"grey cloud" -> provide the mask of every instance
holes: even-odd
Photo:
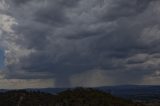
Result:
[[[153,0],[147,0],[143,1],[141,0],[137,0],[131,1],[125,0],[121,1],[123,0],[117,0],[112,2],[114,3],[112,5],[111,3],[111,8],[109,9],[110,10],[105,12],[107,13],[103,15],[102,19],[107,20],[114,20],[125,17],[133,17],[143,12]]]
[[[24,4],[32,0],[12,0],[12,4],[13,3],[17,5]]]
[[[26,78],[55,78],[57,86],[69,86],[70,84],[69,78],[74,75],[80,73],[86,72],[91,70],[100,69],[104,70],[112,76],[114,76],[115,83],[122,83],[137,82],[144,79],[143,78],[144,75],[150,75],[154,73],[155,69],[154,65],[148,69],[146,68],[148,64],[144,64],[149,60],[147,59],[131,58],[136,55],[145,53],[148,55],[159,54],[159,43],[155,35],[152,42],[146,43],[148,39],[146,37],[143,33],[146,28],[151,27],[151,29],[149,37],[153,35],[154,33],[152,28],[157,28],[155,25],[159,26],[159,16],[155,13],[156,8],[153,13],[152,7],[156,5],[160,1],[152,0],[144,0],[146,1],[138,0],[133,1],[125,0],[120,0],[114,1],[106,0],[102,6],[103,7],[98,6],[97,1],[73,0],[65,1],[67,0],[57,0],[53,1],[49,0],[46,0],[46,4],[44,6],[44,1],[30,0],[31,1],[10,0],[10,4],[11,6],[9,11],[10,15],[14,17],[17,21],[18,25],[13,26],[15,33],[18,37],[15,43],[22,48],[32,49],[35,51],[30,54],[20,58],[19,63],[7,66],[10,67],[7,78]],[[18,5],[21,4],[21,6],[17,7],[14,5]],[[30,73],[37,73],[37,77],[36,74],[32,75]],[[19,70],[18,72],[16,71],[14,75],[14,70]],[[22,69],[25,73],[20,73]],[[108,6],[107,3],[112,3]],[[153,30],[158,32],[159,30]],[[43,73],[39,75],[38,73]]]

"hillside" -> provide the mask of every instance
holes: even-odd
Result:
[[[75,88],[77,89],[72,89],[64,91],[55,95],[50,94],[46,93],[30,91],[30,92],[22,90],[23,91],[10,91],[3,93],[0,94],[0,106],[143,106],[134,104],[132,101],[125,100],[117,97],[112,96],[111,94],[102,92],[103,91],[98,91],[93,89],[85,88],[87,89],[81,88]]]

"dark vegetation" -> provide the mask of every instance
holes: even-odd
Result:
[[[47,93],[45,93],[37,91],[27,91],[23,90],[17,91],[10,91],[2,93],[0,93],[0,106],[144,106],[140,104],[136,104],[129,100],[125,100],[118,97],[115,97],[108,93],[88,88],[77,88],[75,89],[70,89],[62,92],[55,95]]]

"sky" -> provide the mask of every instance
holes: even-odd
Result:
[[[0,0],[0,46],[2,53],[0,53],[0,64],[4,63],[3,68],[0,69],[0,88],[14,89],[17,88],[34,88],[57,87],[69,87],[84,86],[89,87],[115,85],[133,84],[152,85],[160,85],[160,0]],[[1,57],[5,57],[3,62],[1,61]]]
[[[2,49],[0,49],[0,69],[4,67],[4,54]]]

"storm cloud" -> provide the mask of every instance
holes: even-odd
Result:
[[[2,47],[6,52],[6,68],[2,71],[5,75],[4,79],[18,79],[20,80],[39,79],[43,80],[48,79],[53,79],[55,82],[55,87],[73,86],[97,86],[111,84],[146,84],[146,80],[151,82],[147,84],[159,84],[160,74],[156,74],[160,71],[160,10],[160,1],[156,0],[101,0],[27,0],[6,0],[6,9],[1,9],[1,13],[10,19],[10,22],[2,22],[3,26],[1,29],[2,34],[0,37],[0,41],[4,42]]]

